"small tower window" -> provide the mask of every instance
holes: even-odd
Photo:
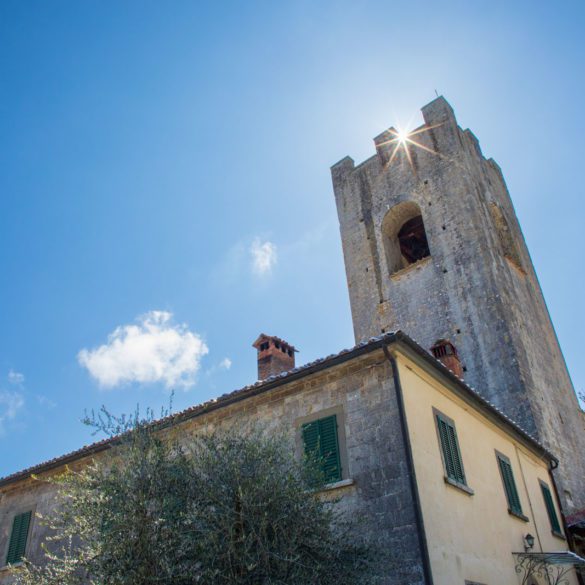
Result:
[[[392,274],[431,255],[430,251],[421,210],[417,204],[411,201],[407,201],[396,205],[388,211],[381,225],[382,237],[388,265],[389,274]]]

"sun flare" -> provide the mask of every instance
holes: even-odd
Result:
[[[396,138],[397,142],[401,145],[405,145],[408,141],[409,133],[408,131],[402,129],[398,129],[396,132]]]
[[[410,146],[416,147],[432,154],[439,155],[436,151],[429,147],[414,139],[414,137],[439,126],[439,125],[426,126],[413,130],[408,130],[404,128],[398,127],[398,129],[390,128],[389,131],[392,138],[381,144],[386,145],[393,145],[392,152],[387,164],[388,167],[400,152],[404,153],[414,173],[415,171],[414,163],[411,154]]]

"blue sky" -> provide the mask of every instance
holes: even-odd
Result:
[[[582,2],[410,2],[365,0],[250,2],[51,1],[3,0],[0,13],[0,476],[79,447],[93,438],[79,422],[84,410],[104,405],[116,412],[167,404],[170,388],[175,388],[175,410],[254,382],[257,373],[252,343],[260,332],[279,335],[299,347],[299,364],[354,344],[329,167],[348,153],[358,162],[374,153],[372,137],[395,123],[421,123],[419,109],[439,92],[452,103],[461,126],[473,129],[486,155],[496,159],[504,171],[576,388],[585,390],[585,363],[581,356],[584,315],[582,142],[585,45],[585,7]],[[180,355],[184,361],[168,363],[167,355]]]

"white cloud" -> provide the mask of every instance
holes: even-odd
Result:
[[[227,371],[231,369],[232,365],[232,360],[228,357],[224,357],[221,361],[216,363],[210,367],[205,371],[205,375],[209,378],[215,376],[218,372],[223,371]]]
[[[80,365],[86,368],[102,387],[111,388],[130,382],[148,383],[163,382],[167,388],[176,387],[188,388],[194,385],[202,357],[208,353],[209,349],[199,335],[190,331],[186,324],[173,324],[172,313],[164,311],[151,311],[137,319],[137,324],[118,326],[108,337],[107,343],[91,350],[82,349],[77,356]]]
[[[232,365],[232,361],[230,358],[226,357],[220,362],[219,367],[222,369],[228,370],[230,369]]]
[[[14,371],[15,370],[9,370],[7,378],[9,383],[13,384],[14,385],[21,385],[24,383],[25,377],[22,373]]]
[[[259,238],[255,238],[250,248],[250,252],[252,259],[252,271],[257,275],[262,276],[270,273],[277,262],[277,249],[275,244],[267,240],[263,242]]]
[[[4,433],[6,429],[6,422],[14,419],[24,404],[24,398],[22,394],[18,392],[12,392],[4,390],[0,390],[0,435]]]
[[[57,403],[51,399],[46,396],[40,394],[36,394],[35,397],[39,406],[40,406],[47,409],[52,409],[56,407]]]

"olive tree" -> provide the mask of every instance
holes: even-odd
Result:
[[[17,576],[18,585],[144,585],[157,584],[190,585],[352,584],[373,582],[374,553],[360,535],[360,526],[344,517],[336,502],[324,500],[320,491],[324,484],[317,461],[297,460],[288,437],[249,429],[202,433],[177,442],[173,426],[163,428],[149,417],[116,418],[105,411],[87,422],[115,437],[116,445],[108,455],[79,470],[70,470],[57,479],[57,505],[52,516],[40,519],[53,530],[45,546],[45,562],[35,565],[26,560]]]

